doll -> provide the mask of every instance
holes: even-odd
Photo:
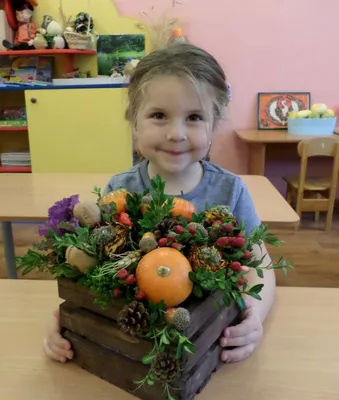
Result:
[[[17,24],[17,28],[15,36],[14,43],[11,43],[7,40],[3,40],[3,44],[7,49],[12,50],[30,50],[34,49],[33,42],[35,35],[37,29],[34,23],[32,23],[32,17],[34,9],[32,4],[36,4],[37,3],[27,0],[15,0],[13,6],[15,13]]]

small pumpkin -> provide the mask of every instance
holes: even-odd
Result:
[[[173,207],[171,210],[172,216],[175,217],[180,216],[185,217],[190,223],[192,220],[192,215],[197,213],[195,212],[197,212],[195,205],[189,201],[185,199],[178,197],[174,197],[173,200]],[[149,199],[148,198],[144,200],[143,201],[141,207],[141,213],[144,214],[147,210],[147,204],[149,203]]]
[[[174,206],[172,210],[171,210],[173,217],[180,216],[180,215],[184,217],[190,222],[192,221],[192,215],[197,213],[196,212],[196,208],[194,204],[187,200],[182,198],[175,197],[174,200]]]
[[[99,203],[98,201],[99,206],[107,205],[113,202],[116,204],[117,208],[117,213],[126,212],[127,194],[130,194],[127,190],[123,188],[120,188],[115,190],[108,193],[102,197],[100,198]]]
[[[179,251],[173,248],[168,247],[164,247],[153,250],[142,257],[137,266],[136,273],[137,285],[146,295],[148,299],[154,303],[157,303],[163,300],[167,307],[173,307],[181,303],[187,299],[193,290],[193,283],[189,277],[189,273],[192,269],[188,259]]]

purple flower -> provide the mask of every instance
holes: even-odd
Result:
[[[73,216],[73,209],[75,205],[79,202],[79,195],[73,195],[69,197],[56,202],[53,206],[49,208],[48,213],[48,220],[43,226],[39,228],[39,236],[49,237],[48,230],[54,231],[58,236],[61,236],[68,231],[57,226],[62,222],[66,223],[71,226],[76,227],[80,225],[78,219]]]

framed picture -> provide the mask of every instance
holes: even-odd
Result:
[[[288,112],[297,112],[301,110],[309,109],[311,105],[311,96],[309,92],[260,92],[258,95],[258,130],[276,130],[287,129]]]

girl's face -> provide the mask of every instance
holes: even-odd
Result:
[[[209,149],[213,127],[213,104],[211,95],[208,85],[198,83],[197,88],[187,79],[171,76],[158,76],[148,83],[139,108],[134,132],[137,142],[137,146],[142,155],[149,160],[155,170],[160,173],[173,174],[186,172],[195,164],[205,157]]]

